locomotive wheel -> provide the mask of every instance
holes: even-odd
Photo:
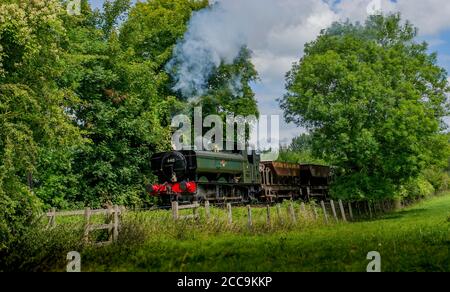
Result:
[[[202,204],[206,201],[206,197],[203,195],[194,195],[192,199],[192,203],[197,202],[198,204]]]

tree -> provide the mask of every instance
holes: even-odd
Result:
[[[120,39],[122,44],[127,48],[133,50],[134,58],[139,61],[150,60],[155,64],[156,71],[165,71],[163,68],[172,57],[173,50],[178,40],[182,38],[187,29],[187,25],[191,17],[193,12],[205,8],[209,4],[207,0],[154,0],[143,3],[139,1],[134,8],[130,11],[128,18],[121,28]]]
[[[436,65],[436,54],[427,54],[427,44],[414,42],[418,31],[408,22],[403,24],[399,14],[385,16],[377,15],[369,17],[365,24],[336,23],[330,29],[324,30],[318,38],[305,46],[305,55],[287,75],[287,93],[280,101],[286,120],[308,128],[312,134],[314,155],[325,159],[341,170],[334,187],[334,194],[342,197],[377,198],[394,194],[403,183],[419,175],[424,168],[435,160],[443,160],[443,152],[433,152],[431,145],[446,147],[447,143],[438,136],[443,129],[443,118],[447,112],[446,95],[449,91],[446,71]]]
[[[236,116],[240,115],[245,117],[250,115],[259,116],[258,108],[254,93],[249,83],[259,80],[258,73],[251,61],[251,51],[247,48],[243,46],[238,56],[232,64],[228,64],[222,63],[211,75],[208,81],[206,93],[193,103],[193,106],[203,106],[203,115],[219,114],[225,122],[227,115],[232,114]]]
[[[108,202],[133,206],[140,205],[148,200],[148,196],[145,192],[145,185],[153,180],[149,164],[152,153],[170,150],[170,123],[173,112],[181,107],[180,102],[170,93],[169,78],[164,68],[179,37],[183,36],[192,11],[204,7],[205,1],[178,0],[174,1],[161,0],[138,3],[130,10],[130,0],[105,1],[103,12],[91,11],[88,4],[84,8],[81,16],[67,17],[65,22],[70,38],[67,44],[68,55],[65,73],[60,82],[62,87],[70,88],[80,101],[70,108],[84,137],[90,141],[77,153],[74,163],[74,169],[80,176],[79,186],[82,191],[73,199],[95,207]],[[123,19],[124,14],[129,16]]]
[[[180,114],[192,114],[194,107],[201,106],[203,110],[203,115],[219,114],[225,122],[226,114],[241,115],[245,116],[252,115],[258,116],[258,108],[254,93],[251,88],[250,83],[258,79],[258,74],[251,62],[251,51],[243,46],[239,55],[232,64],[221,64],[209,78],[207,86],[209,90],[194,102],[188,103],[180,93],[172,91],[173,81],[165,69],[166,65],[172,57],[175,45],[181,40],[187,29],[187,25],[194,11],[204,9],[209,5],[209,1],[179,0],[156,0],[145,3],[138,3],[134,9],[130,12],[129,17],[121,29],[120,38],[121,43],[131,51],[136,62],[146,62],[151,61],[158,81],[158,94],[161,98],[166,97],[171,103],[171,115]]]
[[[281,147],[279,156],[278,161],[283,162],[295,163],[310,164],[321,164],[326,166],[327,162],[321,159],[314,156],[312,152],[312,136],[309,134],[301,134],[301,135],[293,139],[290,145],[286,148]]]
[[[305,151],[311,151],[312,145],[312,139],[311,135],[307,134],[301,134],[300,136],[296,137],[293,139],[289,148],[292,151],[298,152]]]
[[[71,154],[76,147],[82,144],[80,133],[65,110],[72,102],[66,91],[59,88],[55,80],[61,75],[63,62],[62,41],[65,37],[64,27],[60,17],[61,8],[57,0],[33,1],[11,1],[0,4],[0,182],[0,250],[15,236],[20,235],[22,230],[30,223],[41,206],[41,197],[47,202],[57,201],[66,189],[66,182],[74,178],[71,168]],[[51,185],[53,189],[49,192],[46,188]]]

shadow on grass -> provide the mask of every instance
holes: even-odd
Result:
[[[399,219],[407,217],[415,217],[423,215],[423,213],[425,213],[430,210],[425,209],[421,208],[423,209],[419,209],[405,210],[396,212],[388,214],[387,214],[380,219],[390,220]]]

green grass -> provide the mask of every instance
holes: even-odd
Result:
[[[130,214],[125,218],[120,243],[107,247],[86,249],[82,254],[83,271],[181,271],[185,272],[208,271],[234,272],[247,271],[347,271],[364,272],[369,262],[366,258],[368,252],[377,251],[381,253],[382,271],[450,271],[449,249],[450,245],[450,193],[423,202],[410,208],[370,221],[345,224],[326,225],[321,223],[315,224],[304,218],[297,224],[287,224],[287,215],[283,213],[284,221],[276,220],[276,213],[272,212],[274,226],[270,228],[264,223],[265,214],[263,209],[254,211],[255,225],[251,231],[247,226],[244,208],[236,210],[236,223],[231,227],[226,225],[224,211],[217,209],[212,210],[216,217],[209,222],[189,222],[173,223],[168,212]]]

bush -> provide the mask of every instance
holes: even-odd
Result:
[[[295,163],[300,163],[309,164],[307,163],[316,164],[321,164],[325,165],[328,164],[324,160],[314,157],[311,151],[294,151],[286,149],[281,149],[278,160],[276,160],[280,162]]]
[[[425,198],[431,196],[435,193],[435,189],[433,185],[426,179],[422,176],[419,176],[418,178],[410,180],[410,181],[402,186],[399,193],[400,197],[407,199],[420,199]]]
[[[0,172],[0,253],[7,249],[11,242],[15,239],[23,235],[35,218],[33,215],[39,212],[40,208],[39,201],[32,193],[28,191],[26,187],[14,180],[10,181],[6,180],[2,181],[1,174]],[[0,170],[1,172],[1,164],[0,166]]]
[[[331,186],[331,196],[335,198],[346,200],[354,200],[358,201],[369,200],[381,200],[391,196],[395,191],[395,187],[391,180],[385,179],[384,180],[369,176],[363,173],[357,173],[355,174],[345,174],[335,178]]]
[[[0,272],[20,272],[24,271],[29,272],[63,271],[66,263],[67,253],[71,251],[82,251],[83,246],[81,245],[82,229],[69,225],[59,226],[53,229],[46,229],[41,223],[36,223],[26,229],[24,233],[10,242],[6,248],[0,251]]]
[[[423,171],[423,175],[424,179],[425,179],[432,184],[436,192],[442,192],[448,190],[450,183],[450,178],[449,174],[441,170],[441,169],[437,167],[433,167]]]

